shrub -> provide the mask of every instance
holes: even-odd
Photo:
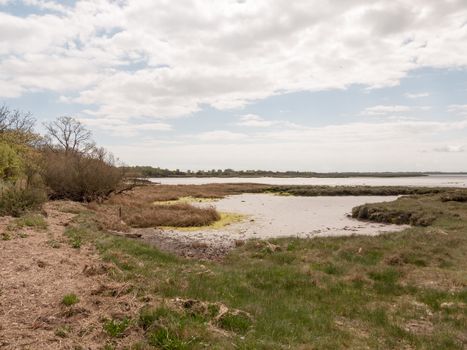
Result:
[[[102,150],[96,149],[92,152],[84,154],[76,152],[54,151],[45,151],[44,180],[50,191],[50,197],[54,199],[68,199],[78,201],[91,201],[105,198],[118,189],[123,177],[122,171],[113,165],[113,160]]]
[[[15,217],[19,217],[24,213],[29,210],[35,210],[40,209],[41,206],[46,199],[46,195],[43,189],[39,188],[34,188],[18,189],[13,187],[8,189],[3,189],[3,192],[0,196],[0,215],[10,215]]]
[[[21,175],[23,168],[23,162],[21,158],[15,150],[8,144],[0,141],[0,179],[13,179],[17,178]]]

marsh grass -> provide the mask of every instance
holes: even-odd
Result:
[[[154,205],[138,207],[126,207],[122,208],[123,217],[122,217],[124,222],[133,227],[137,227],[141,228],[148,227],[169,226],[176,227],[194,227],[207,226],[220,219],[220,215],[213,207],[203,208],[196,207],[187,203],[178,203],[180,204],[162,205]]]
[[[220,229],[224,227],[241,221],[247,218],[246,215],[235,213],[221,212],[217,214],[219,215],[219,219],[208,224],[200,226],[189,226],[185,227],[175,226],[164,226],[161,228],[168,229],[176,229],[182,231],[188,231],[209,230],[213,230]]]
[[[199,314],[169,307],[142,312],[138,322],[146,337],[140,341],[156,348],[177,349],[264,349],[309,348],[328,349],[345,348],[356,349],[365,348],[464,349],[466,344],[465,331],[467,327],[467,292],[465,282],[467,267],[467,203],[452,201],[443,203],[437,195],[422,197],[417,196],[380,205],[388,209],[425,211],[437,216],[429,227],[414,227],[401,232],[372,237],[366,236],[296,239],[292,238],[263,241],[252,241],[233,251],[220,263],[183,259],[161,251],[137,241],[97,233],[87,226],[87,230],[94,233],[86,237],[95,243],[104,259],[117,265],[113,278],[132,284],[136,293],[142,298],[150,297],[170,303],[177,298],[191,299],[214,304],[219,303],[249,315],[248,320],[229,316],[220,319],[208,314]],[[86,225],[90,217],[81,220],[81,225]],[[228,333],[212,330],[213,325]],[[267,249],[271,244],[279,249]]]

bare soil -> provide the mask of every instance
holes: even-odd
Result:
[[[127,330],[128,336],[121,339],[110,339],[103,329],[104,319],[117,319],[122,315],[131,316],[137,313],[141,306],[134,295],[130,292],[131,286],[116,283],[107,277],[108,270],[114,267],[102,263],[93,247],[84,244],[80,249],[72,248],[63,234],[66,226],[70,224],[74,214],[62,212],[57,207],[66,207],[67,202],[46,203],[45,210],[48,228],[44,230],[29,228],[12,228],[13,218],[0,218],[0,233],[6,233],[6,240],[0,240],[0,349],[99,349],[109,342],[118,347],[133,343],[137,337],[138,327],[131,327]],[[63,296],[71,293],[76,294],[80,301],[71,307],[62,304]]]

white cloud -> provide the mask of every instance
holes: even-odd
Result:
[[[246,114],[248,115],[240,116],[240,121],[236,124],[240,126],[259,127],[269,127],[273,125],[274,123],[273,121],[269,121],[257,115],[251,114]]]
[[[448,107],[448,111],[456,114],[463,115],[467,115],[467,104],[463,105],[451,105]]]
[[[253,114],[248,114],[239,117],[240,121],[235,125],[247,127],[264,128],[276,126],[277,127],[294,128],[299,126],[294,123],[288,121],[280,120],[268,120],[260,116]]]
[[[455,145],[447,145],[449,146],[445,146],[437,147],[433,149],[435,152],[452,153],[461,153],[465,151],[465,150],[463,146]]]
[[[405,95],[407,98],[414,99],[422,98],[430,96],[431,95],[427,92],[422,92],[420,93],[406,93]]]
[[[246,134],[238,133],[233,132],[225,130],[214,130],[216,131],[212,131],[201,133],[197,136],[198,139],[204,141],[235,141],[244,139],[248,136]]]
[[[374,106],[366,108],[362,113],[363,115],[378,116],[396,113],[405,112],[411,111],[412,108],[408,106],[398,105],[376,105],[378,106]]]
[[[82,123],[90,127],[97,129],[103,130],[116,136],[123,137],[130,137],[135,136],[139,133],[143,131],[168,131],[172,130],[172,126],[169,124],[161,122],[154,122],[146,123],[148,122],[138,123],[131,123],[125,120],[112,119],[98,118],[94,119],[88,118],[78,118]]]
[[[385,0],[377,1],[363,0],[322,2],[317,0],[278,1],[186,0],[168,2],[164,0],[97,1],[81,0],[72,7],[65,7],[58,1],[24,0],[30,4],[53,12],[21,18],[0,12],[0,97],[20,96],[26,92],[46,90],[57,92],[61,95],[79,96],[76,101],[91,105],[95,116],[118,119],[145,116],[160,118],[191,114],[205,104],[221,109],[243,106],[251,101],[286,92],[343,88],[353,84],[363,84],[372,87],[393,86],[412,69],[423,67],[459,67],[467,65],[464,44],[467,40],[467,26],[463,26],[467,13],[464,1],[415,0],[410,2]]]
[[[416,106],[394,105],[379,105],[366,108],[361,114],[364,115],[372,116],[389,118],[398,119],[406,119],[409,117],[401,117],[399,113],[404,113],[418,111],[427,111],[431,110],[431,106]]]
[[[111,149],[131,164],[153,164],[154,160],[145,150],[151,149],[158,154],[157,164],[166,167],[176,168],[181,166],[192,169],[209,168],[277,169],[282,170],[294,169],[320,171],[423,171],[434,170],[447,171],[459,171],[458,163],[464,164],[465,155],[461,152],[463,139],[452,137],[450,132],[454,130],[467,130],[467,120],[453,122],[395,121],[380,123],[355,123],[317,127],[308,127],[248,133],[237,135],[227,131],[213,131],[194,138],[190,135],[177,138],[178,144],[165,145],[148,141],[130,145],[112,146]],[[446,156],[448,150],[450,155]]]

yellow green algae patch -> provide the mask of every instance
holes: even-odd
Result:
[[[188,232],[192,231],[207,230],[215,230],[220,229],[224,227],[241,221],[247,218],[247,215],[236,213],[220,212],[220,219],[216,221],[209,225],[201,226],[184,227],[180,227],[166,226],[160,228]]]
[[[200,198],[189,196],[185,196],[187,197],[181,197],[175,200],[159,201],[155,201],[154,204],[157,205],[170,205],[184,203],[190,204],[193,203],[209,203],[214,202],[218,200],[218,198]]]

